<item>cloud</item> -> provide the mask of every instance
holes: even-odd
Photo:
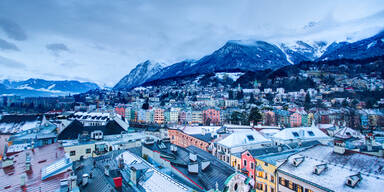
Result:
[[[3,50],[8,50],[19,51],[19,48],[14,44],[5,40],[1,39],[0,40],[0,49]]]
[[[27,39],[27,36],[25,32],[18,24],[13,22],[13,21],[3,18],[0,18],[0,27],[6,34],[9,38],[14,40],[23,41]]]
[[[10,68],[26,68],[26,65],[22,63],[15,61],[11,59],[9,59],[5,57],[0,56],[0,66]]]
[[[65,52],[69,52],[69,49],[65,44],[61,43],[51,43],[53,44],[48,44],[47,43],[46,48],[53,53],[52,54],[56,55],[54,56],[59,56],[60,53]]]
[[[204,0],[164,0],[160,1],[152,0],[141,1],[137,0],[116,0],[112,1],[98,0],[67,1],[57,0],[46,1],[42,0],[24,0],[14,1],[0,1],[0,14],[7,17],[0,20],[0,38],[4,34],[12,39],[23,37],[28,40],[16,44],[21,51],[15,52],[8,51],[1,55],[16,59],[31,69],[40,69],[35,72],[29,72],[32,77],[36,72],[56,74],[69,74],[73,77],[86,77],[95,81],[104,82],[111,87],[139,63],[149,59],[165,62],[171,64],[186,59],[198,59],[214,51],[231,39],[254,39],[270,41],[279,38],[277,41],[289,38],[296,40],[307,40],[303,38],[310,35],[309,40],[313,37],[320,39],[326,38],[331,41],[343,36],[351,36],[355,32],[364,31],[379,26],[383,27],[384,14],[377,13],[384,9],[383,0],[325,0],[321,1],[311,0],[238,0],[234,1],[212,0],[208,1]],[[6,74],[10,71],[0,70],[0,74]],[[370,19],[358,20],[366,17]]]

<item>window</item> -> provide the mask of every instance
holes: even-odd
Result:
[[[293,136],[295,137],[299,137],[299,134],[296,132],[292,132]]]
[[[274,183],[274,179],[275,179],[273,175],[270,175],[270,180],[273,184]]]
[[[279,184],[285,186],[285,179],[281,177],[279,177]]]
[[[76,155],[76,151],[70,151],[70,156],[75,156]]]
[[[91,152],[91,148],[87,148],[86,150],[86,154],[92,153]]]
[[[258,176],[258,177],[263,178],[264,176],[264,172],[260,171],[257,172]]]
[[[270,192],[274,192],[276,190],[272,187],[270,187]]]
[[[311,136],[315,136],[313,132],[312,131],[308,131],[308,134]]]
[[[315,192],[309,189],[305,189],[305,192]]]
[[[250,167],[252,169],[254,169],[254,164],[255,163],[251,162]]]
[[[174,135],[172,135],[172,140],[174,140]]]
[[[254,139],[253,135],[247,135],[248,140],[250,141],[254,141]]]
[[[245,159],[243,163],[245,168],[246,164],[247,166],[247,161]]]
[[[288,188],[292,190],[294,189],[294,185],[292,181],[289,181]]]
[[[266,162],[263,163],[265,164],[263,165],[268,166],[268,163]]]
[[[303,192],[303,187],[297,184],[296,185],[296,191],[299,192]]]

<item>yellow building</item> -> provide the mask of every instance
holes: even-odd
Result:
[[[276,172],[277,167],[262,160],[256,158],[255,180],[255,184],[256,192],[276,192],[277,187]]]
[[[296,150],[291,150],[287,149],[283,151],[285,149],[278,147],[270,147],[272,148],[267,148],[251,150],[248,150],[242,153],[241,157],[242,169],[243,173],[245,170],[249,177],[254,178],[255,182],[255,188],[256,192],[277,192],[277,187],[278,183],[277,176],[277,169],[281,164],[285,162],[288,157],[296,152]]]
[[[230,165],[236,169],[239,170],[241,169],[241,153],[234,153],[236,154],[232,154],[230,158],[230,163],[231,161]]]

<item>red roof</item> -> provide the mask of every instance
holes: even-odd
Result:
[[[17,154],[13,155],[15,161],[14,166],[11,167],[1,168],[0,173],[0,191],[39,191],[41,188],[41,191],[54,191],[60,188],[60,180],[68,177],[71,172],[65,172],[47,179],[43,181],[41,179],[41,169],[44,167],[65,156],[65,153],[62,147],[57,143],[49,145],[43,147],[32,150],[27,150]],[[31,165],[32,171],[28,172],[25,172],[26,153],[28,151],[31,157]],[[21,175],[25,173],[27,174],[24,187],[21,186]]]

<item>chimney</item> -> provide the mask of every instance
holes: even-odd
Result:
[[[175,153],[176,151],[177,153],[177,146],[175,145],[171,145],[170,148],[171,151]]]
[[[107,176],[111,175],[109,173],[109,165],[106,165],[104,168],[104,174]]]
[[[120,157],[118,162],[119,162],[118,166],[119,165],[118,167],[121,169],[124,169],[124,159],[121,157]]]
[[[89,175],[87,174],[83,174],[82,177],[82,185],[84,186],[88,184]]]
[[[25,171],[30,171],[31,169],[31,158],[29,152],[27,152],[26,155],[25,167]]]

